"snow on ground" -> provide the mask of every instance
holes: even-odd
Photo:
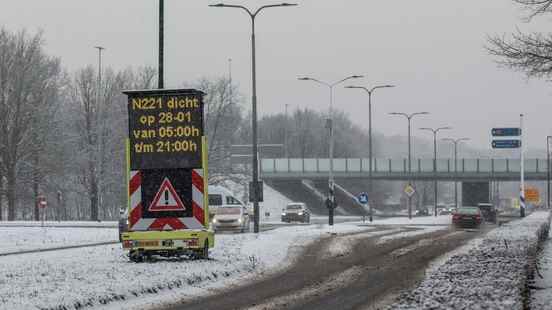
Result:
[[[103,242],[118,241],[118,229],[110,228],[86,228],[40,227],[0,227],[0,254],[28,250],[34,250],[77,245]]]
[[[382,244],[391,240],[406,238],[433,233],[442,230],[449,230],[449,225],[444,226],[398,226],[392,229],[377,231],[367,231],[362,233],[344,236],[340,236],[333,238],[329,244],[325,254],[328,257],[334,257],[347,255],[353,251],[353,247],[356,243],[356,240],[384,235],[377,240],[376,244]],[[369,227],[374,229],[377,227],[373,226]]]
[[[524,297],[522,293],[527,286],[529,277],[532,273],[537,247],[544,239],[548,235],[550,222],[549,212],[535,212],[529,216],[521,220],[510,222],[490,232],[481,240],[473,240],[457,254],[452,256],[442,265],[433,270],[428,275],[415,290],[401,294],[398,298],[396,303],[388,307],[388,309],[523,309]]]
[[[142,306],[162,303],[167,300],[167,294],[171,295],[171,300],[204,294],[233,282],[238,282],[288,267],[304,245],[327,234],[329,228],[325,225],[282,227],[259,235],[251,234],[225,234],[216,236],[216,245],[212,252],[212,259],[207,261],[171,260],[160,260],[156,262],[138,264],[130,262],[119,245],[111,245],[0,257],[0,309],[73,309],[105,307],[113,309],[130,309]],[[354,223],[335,224],[333,231],[337,233],[353,232],[367,229]],[[116,301],[124,299],[124,304]]]
[[[44,226],[49,227],[96,227],[100,228],[105,227],[118,228],[118,222],[114,221],[104,221],[100,222],[94,221],[45,221],[44,223],[40,222],[32,221],[0,221],[0,227],[40,227]]]
[[[373,222],[366,225],[427,225],[425,226],[434,225],[449,225],[452,223],[452,219],[451,215],[441,215],[436,217],[432,216],[428,216],[414,217],[412,219],[408,219],[408,217],[403,217],[381,218],[375,218]]]
[[[275,297],[268,300],[261,304],[255,305],[246,309],[247,310],[283,309],[289,308],[289,306],[305,300],[315,296],[319,296],[321,292],[326,292],[333,291],[357,280],[363,271],[361,267],[355,266],[336,274],[335,274],[319,282],[288,295]]]
[[[339,236],[334,238],[330,241],[324,254],[325,257],[336,257],[348,255],[352,251],[354,246],[358,240],[365,238],[375,237],[380,235],[393,233],[397,233],[401,231],[401,229],[397,228],[389,230],[377,231],[369,231],[376,228],[371,228],[367,232],[351,235],[343,236]]]
[[[549,234],[549,239],[545,242],[542,253],[539,254],[538,273],[535,278],[531,292],[531,309],[539,310],[544,309],[552,309],[552,238],[552,230]]]
[[[450,226],[446,225],[447,226],[411,226],[413,227],[408,226],[404,226],[403,230],[404,229],[412,228],[416,228],[416,230],[405,231],[395,234],[387,236],[384,236],[377,240],[377,244],[382,244],[391,240],[412,237],[425,234],[436,232],[442,230],[448,230]]]
[[[263,186],[263,197],[264,202],[260,202],[260,221],[265,222],[280,221],[282,210],[288,203],[293,202],[288,198],[265,183]],[[220,181],[220,185],[224,186],[233,193],[239,199],[244,203],[247,204],[246,195],[246,187],[241,183],[247,184],[248,180],[245,180],[246,177],[242,175],[235,175],[233,179],[227,179]]]

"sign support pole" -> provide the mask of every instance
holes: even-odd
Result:
[[[164,86],[164,0],[159,0],[159,39],[158,54],[159,52],[158,59],[158,88],[163,90]]]
[[[525,217],[525,207],[526,209],[525,200],[525,195],[524,172],[524,147],[523,136],[524,132],[523,123],[523,119],[524,115],[520,113],[520,127],[521,131],[520,140],[520,191],[520,217]]]

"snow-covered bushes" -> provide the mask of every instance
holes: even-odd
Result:
[[[523,309],[528,300],[528,282],[534,272],[536,256],[539,247],[548,235],[550,224],[550,214],[546,212],[536,212],[521,220],[512,222],[496,229],[487,234],[481,241],[473,242],[473,247],[467,252],[453,256],[444,264],[432,273],[414,290],[400,295],[396,303],[388,308],[390,309]]]

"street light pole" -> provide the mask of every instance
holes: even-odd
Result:
[[[437,135],[439,131],[452,129],[452,127],[441,127],[437,128],[420,128],[420,130],[425,130],[429,131],[433,133],[434,147],[433,174],[434,172],[434,216],[437,216],[437,210],[438,205],[437,203],[438,195],[437,168]]]
[[[546,145],[547,153],[547,208],[550,209],[550,188],[551,178],[550,159],[550,139],[552,139],[552,136],[548,136],[546,137],[546,141],[547,147]]]
[[[454,186],[455,206],[456,210],[458,207],[458,202],[457,183],[458,176],[457,165],[457,149],[458,143],[462,141],[467,141],[471,139],[467,138],[460,138],[456,139],[448,138],[444,138],[443,141],[448,141],[453,143],[454,147],[454,165],[455,175]]]
[[[106,49],[101,46],[94,46],[98,51],[98,84],[96,94],[97,115],[96,116],[96,132],[97,154],[96,170],[94,171],[95,175],[94,190],[96,193],[96,200],[95,205],[91,211],[91,219],[95,221],[99,220],[99,217],[101,189],[99,182],[100,182],[102,172],[100,170],[102,166],[101,163],[103,159],[102,149],[103,139],[103,122],[101,98],[102,78],[102,52]]]
[[[414,116],[421,115],[427,115],[430,113],[428,112],[418,112],[410,114],[395,112],[391,112],[393,113],[389,113],[389,115],[399,116],[403,116],[407,119],[408,123],[408,167],[409,181],[409,185],[412,186],[412,182],[411,161],[411,121]],[[413,218],[412,217],[412,212],[411,197],[409,194],[408,199],[408,205],[409,219]]]
[[[368,105],[369,103],[369,182],[368,186],[369,208],[369,219],[371,223],[373,220],[373,214],[372,205],[374,205],[370,202],[373,192],[373,186],[372,175],[373,167],[372,169],[373,162],[372,132],[372,96],[373,92],[377,89],[384,88],[389,88],[396,87],[393,85],[379,85],[374,87],[370,88],[359,86],[347,86],[344,88],[355,89],[362,89],[368,93],[369,100]]]
[[[286,103],[285,106],[285,112],[284,119],[285,117],[284,126],[284,157],[287,158],[289,157],[288,150],[288,145],[287,147],[288,141],[288,108],[289,104]]]
[[[265,9],[275,7],[280,7],[297,6],[297,4],[284,3],[272,5],[265,5],[260,7],[254,12],[246,7],[239,5],[230,5],[219,3],[220,4],[209,5],[210,7],[227,8],[234,8],[244,10],[249,16],[251,20],[251,49],[252,71],[252,149],[252,155],[253,159],[252,166],[253,173],[252,180],[252,184],[254,211],[254,232],[259,234],[259,198],[258,169],[257,120],[257,92],[256,69],[256,53],[255,30],[255,21],[258,14]]]
[[[328,188],[328,195],[327,204],[329,217],[328,222],[331,227],[334,223],[334,210],[336,206],[335,201],[335,192],[333,170],[334,143],[333,122],[333,91],[334,87],[348,80],[353,79],[362,78],[362,75],[352,75],[340,80],[333,83],[328,83],[314,78],[308,77],[301,77],[297,80],[306,81],[312,81],[325,86],[328,87],[330,96],[329,101],[329,110],[327,122],[327,126],[329,131],[329,157],[330,165],[329,169]]]

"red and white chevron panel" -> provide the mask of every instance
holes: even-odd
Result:
[[[201,229],[205,228],[204,205],[204,190],[203,169],[192,169],[192,200],[193,216],[189,217],[173,218],[174,217],[164,218],[142,218],[142,193],[141,188],[142,180],[140,171],[131,171],[131,177],[129,183],[130,210],[129,217],[129,231],[169,230],[194,229]]]
[[[204,211],[204,186],[203,169],[192,169],[192,196],[193,218],[197,219],[198,222],[203,226],[207,226],[205,222]]]

